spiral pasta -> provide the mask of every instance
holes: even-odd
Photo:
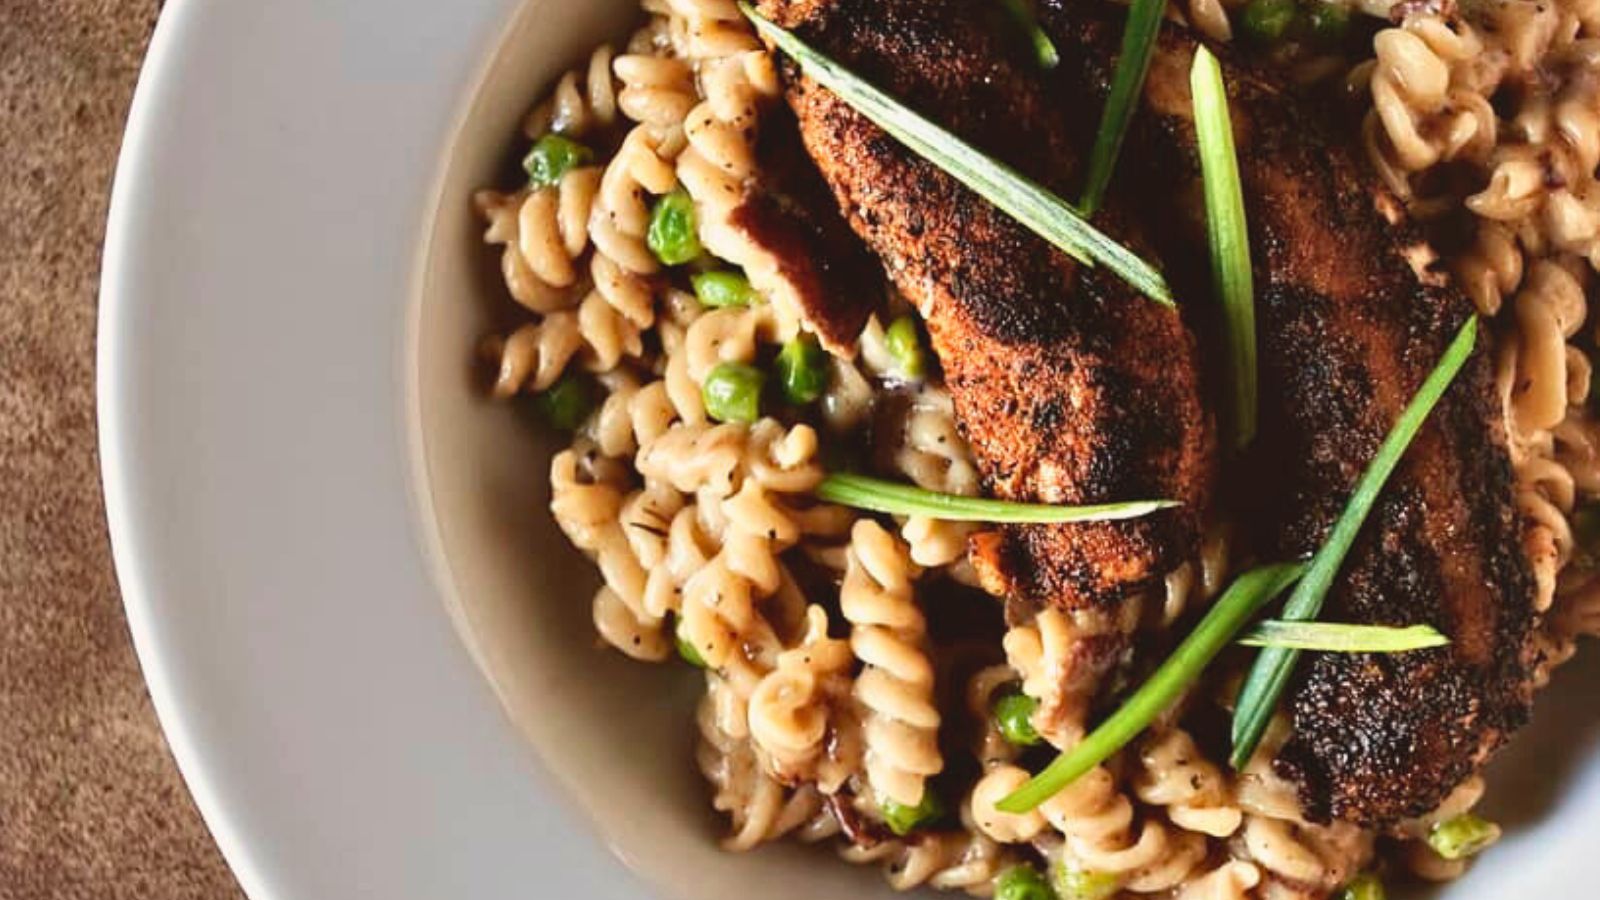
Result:
[[[852,627],[851,647],[864,666],[855,684],[855,697],[865,710],[866,767],[868,780],[876,793],[909,807],[922,801],[925,779],[941,771],[942,759],[937,742],[940,714],[933,702],[933,670],[922,645],[925,629],[924,617],[915,602],[912,586],[914,572],[904,545],[874,521],[862,520],[852,530],[847,566],[840,592],[840,607]]]
[[[909,554],[913,562],[922,567],[953,566],[952,573],[967,584],[977,584],[969,566],[964,566],[968,538],[977,529],[973,524],[940,520],[922,516],[912,516],[904,519],[900,528],[900,535],[907,544]]]
[[[613,48],[607,43],[594,50],[584,65],[563,75],[549,95],[523,121],[523,133],[531,141],[552,132],[580,137],[611,127],[617,120],[617,90],[612,74]]]
[[[736,465],[732,475],[725,469],[712,473],[717,482],[701,486],[681,479],[684,472],[695,470],[693,456],[677,461],[678,489],[727,492],[718,503],[721,547],[705,566],[691,576],[682,586],[681,632],[710,667],[726,670],[736,683],[745,684],[761,676],[776,643],[757,608],[756,599],[775,594],[783,583],[783,571],[776,554],[799,539],[799,531],[777,497],[787,486],[808,491],[821,476],[809,458],[815,447],[815,435],[803,425],[779,438],[782,427],[775,422],[746,434],[729,435],[736,443],[724,439],[724,451],[737,447],[739,463],[752,461],[747,471]],[[644,460],[660,461],[659,445],[672,436],[672,431],[640,454],[640,471],[649,472]]]
[[[760,46],[746,24],[734,0],[645,0],[645,8],[652,12],[666,14],[673,46],[680,56],[693,60],[720,57],[755,49]]]
[[[1313,826],[1286,820],[1252,815],[1246,817],[1239,839],[1243,854],[1261,868],[1269,880],[1281,888],[1277,893],[1281,896],[1292,896],[1291,890],[1310,897],[1326,896],[1353,877],[1370,856],[1373,836],[1352,825],[1340,823],[1328,826]]]
[[[1017,861],[1004,847],[969,829],[961,832],[947,831],[931,833],[916,841],[884,841],[872,846],[848,845],[841,848],[840,856],[853,863],[879,865],[884,869],[890,885],[897,890],[911,890],[924,885],[943,890],[962,890],[977,896],[989,896],[996,877]]]
[[[920,486],[945,493],[970,496],[978,492],[978,474],[967,445],[956,428],[952,400],[944,390],[925,386],[914,394],[899,425],[899,439],[891,445],[894,467]]]
[[[1158,893],[1180,886],[1204,860],[1208,851],[1205,835],[1176,828],[1155,817],[1140,818],[1127,796],[1119,789],[1114,775],[1104,767],[1095,768],[1039,807],[1039,813],[1067,839],[1061,854],[1076,869],[1120,877],[1124,890],[1134,893]]]
[[[1034,717],[1035,726],[1047,740],[1059,747],[1072,746],[1082,735],[1082,712],[1078,688],[1083,682],[1069,662],[1078,636],[1067,613],[1054,609],[1041,610],[1032,623],[1012,627],[1004,636],[1003,645],[1009,666],[1021,676],[1021,688],[1024,693],[1040,701],[1040,708]]]
[[[591,207],[589,226],[590,238],[597,252],[633,274],[648,275],[657,272],[661,266],[647,246],[646,237],[650,214],[647,196],[667,194],[676,186],[676,176],[669,157],[672,149],[670,140],[646,125],[638,125],[629,132],[604,174]]]
[[[501,260],[502,274],[511,297],[534,313],[547,313],[571,307],[570,293],[547,284],[536,276],[521,248],[520,225],[520,211],[530,195],[520,194],[502,195],[485,190],[477,196],[477,208],[488,223],[485,233],[485,243],[503,245]]]
[[[641,447],[648,446],[667,433],[677,418],[677,412],[667,395],[665,383],[658,379],[642,385],[638,378],[628,373],[619,373],[603,380],[608,392],[600,408],[586,426],[587,435],[604,455],[615,458],[631,458]]]
[[[779,654],[774,669],[762,678],[749,700],[750,734],[769,761],[768,769],[780,779],[792,783],[810,774],[814,779],[816,763],[824,753],[833,711],[841,706],[850,689],[850,670],[854,659],[847,641],[828,637],[828,616],[820,606],[808,607],[806,632],[797,645]],[[841,785],[825,782],[818,785],[826,793],[836,792]]]
[[[625,498],[615,485],[583,476],[577,452],[569,450],[557,455],[551,466],[552,512],[573,543],[594,559],[604,581],[593,602],[595,629],[609,644],[635,658],[648,661],[663,661],[672,649],[663,628],[663,604],[649,602],[646,594],[655,597],[672,588],[659,577],[665,570],[651,570],[666,555],[666,543],[650,525],[676,514],[683,500],[675,493],[649,487]]]
[[[1373,108],[1364,131],[1376,168],[1402,198],[1412,194],[1404,175],[1461,156],[1481,158],[1495,145],[1496,118],[1482,89],[1501,73],[1473,64],[1482,54],[1482,44],[1471,29],[1456,29],[1439,15],[1409,17],[1403,26],[1384,30],[1374,39],[1374,63],[1368,75]]]
[[[504,338],[493,336],[486,338],[481,346],[481,354],[493,362],[496,370],[492,393],[498,399],[508,399],[526,390],[539,391],[547,389],[559,379],[572,359],[583,346],[583,339],[575,316],[569,313],[557,313],[546,317],[542,322],[524,325]]]
[[[1074,746],[1085,733],[1090,705],[1115,657],[1096,650],[1106,637],[1131,634],[1137,625],[1142,605],[1136,597],[1115,610],[1083,609],[1068,611],[1053,607],[1040,610],[1030,622],[1009,628],[1002,642],[1009,664],[1022,675],[1022,692],[1041,701],[1033,721],[1042,737],[1062,750]]]
[[[800,300],[784,269],[784,262],[763,245],[752,240],[736,222],[733,214],[748,199],[748,185],[756,164],[754,138],[760,127],[761,109],[777,96],[780,88],[773,59],[764,50],[746,49],[699,61],[704,100],[690,110],[683,126],[687,146],[676,161],[678,179],[695,203],[700,241],[710,252],[744,269],[751,285],[770,301],[767,309],[785,340],[798,332],[802,318]]]
[[[702,774],[713,787],[712,807],[730,817],[731,829],[722,845],[730,851],[744,851],[797,831],[826,831],[828,820],[824,816],[822,795],[814,787],[787,788],[767,772],[760,763],[749,739],[732,734],[724,728],[717,710],[720,695],[732,689],[714,676],[709,676],[707,693],[698,708],[697,719],[700,735],[696,759]]]
[[[1232,802],[1231,788],[1221,771],[1204,756],[1187,733],[1176,728],[1148,735],[1140,744],[1138,752],[1139,770],[1133,780],[1135,795],[1146,804],[1165,808],[1172,821],[1185,829],[1218,838],[1225,838],[1237,831],[1243,820],[1243,812]]]
[[[1183,562],[1164,578],[1161,591],[1158,625],[1163,629],[1172,626],[1196,606],[1205,604],[1214,599],[1224,588],[1229,571],[1230,537],[1226,528],[1213,524],[1203,531],[1197,558]]]
[[[1236,860],[1231,860],[1210,871],[1195,877],[1176,894],[1176,900],[1250,900],[1254,895],[1253,891],[1261,882],[1262,876],[1259,868],[1252,863]]]
[[[1030,842],[1047,827],[1043,815],[1036,811],[1016,814],[1000,810],[997,803],[1018,789],[1030,779],[1030,773],[1016,765],[1002,763],[989,767],[973,788],[968,803],[969,813],[977,829],[990,838],[1000,843],[1012,844]]]
[[[663,135],[681,127],[687,113],[694,103],[693,69],[685,61],[664,55],[631,53],[617,57],[612,67],[622,87],[617,96],[618,107],[628,119],[646,127],[634,129],[633,134]]]

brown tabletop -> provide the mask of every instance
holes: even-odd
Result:
[[[154,715],[130,642],[109,557],[95,447],[94,348],[97,282],[109,184],[133,85],[158,6],[156,0],[0,0],[0,900],[63,898],[224,898],[240,895],[178,775]]]

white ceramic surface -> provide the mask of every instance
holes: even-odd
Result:
[[[795,848],[724,858],[690,758],[689,679],[594,652],[586,608],[593,578],[542,515],[547,448],[524,422],[474,395],[467,351],[501,297],[467,208],[469,190],[502,172],[517,119],[545,82],[627,22],[628,0],[281,0],[268,4],[175,0],[166,8],[139,87],[116,184],[106,252],[100,342],[101,444],[112,538],[132,629],[158,711],[191,789],[240,881],[254,898],[643,897],[658,890],[686,897],[817,897],[883,893],[874,876]],[[1497,767],[1490,808],[1512,825],[1512,837],[1448,896],[1453,900],[1600,895],[1600,712],[1590,698],[1600,682],[1600,653],[1563,671],[1530,730]]]

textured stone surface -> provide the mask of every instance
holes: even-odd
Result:
[[[132,87],[159,5],[153,0],[0,0],[0,898],[223,898],[240,896],[177,773],[152,710],[129,639],[109,558],[95,451],[93,360],[97,281],[108,190]]]

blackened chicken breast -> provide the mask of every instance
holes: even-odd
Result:
[[[1513,503],[1513,476],[1486,343],[1481,344],[1417,437],[1372,512],[1326,601],[1323,620],[1394,625],[1431,624],[1453,638],[1449,647],[1396,655],[1307,654],[1286,700],[1294,731],[1275,764],[1297,782],[1307,814],[1381,826],[1429,811],[1484,762],[1528,716],[1533,690],[1536,585],[1522,543],[1525,526]],[[1251,236],[1258,320],[1261,431],[1236,503],[1261,555],[1272,558],[1306,557],[1321,544],[1381,442],[1473,309],[1466,297],[1430,266],[1434,255],[1406,221],[1402,207],[1353,153],[1275,79],[1217,49],[1224,65]],[[1182,28],[1164,27],[1112,193],[1133,204],[1170,260],[1175,285],[1203,296],[1207,283],[1203,199],[1191,111],[1189,72],[1198,38]],[[1066,104],[1098,104],[1110,85],[1125,12],[1083,0],[1044,0],[1041,19],[1063,54],[1056,82]]]
[[[1109,608],[1154,585],[1195,550],[1198,518],[1207,505],[1213,474],[1213,430],[1200,398],[1197,344],[1177,312],[1140,295],[1107,270],[1080,265],[887,134],[790,66],[786,91],[805,144],[855,231],[879,255],[897,288],[919,308],[928,326],[964,435],[972,447],[989,493],[1005,498],[1066,504],[1169,497],[1184,507],[1132,521],[1004,528],[975,537],[972,554],[987,587],[1026,607]],[[885,91],[1043,183],[1063,191],[1079,169],[1067,118],[1054,102],[1037,70],[1013,56],[990,16],[993,5],[967,0],[764,0],[761,11]],[[1097,224],[1126,244],[1148,254],[1150,246],[1112,209]]]

